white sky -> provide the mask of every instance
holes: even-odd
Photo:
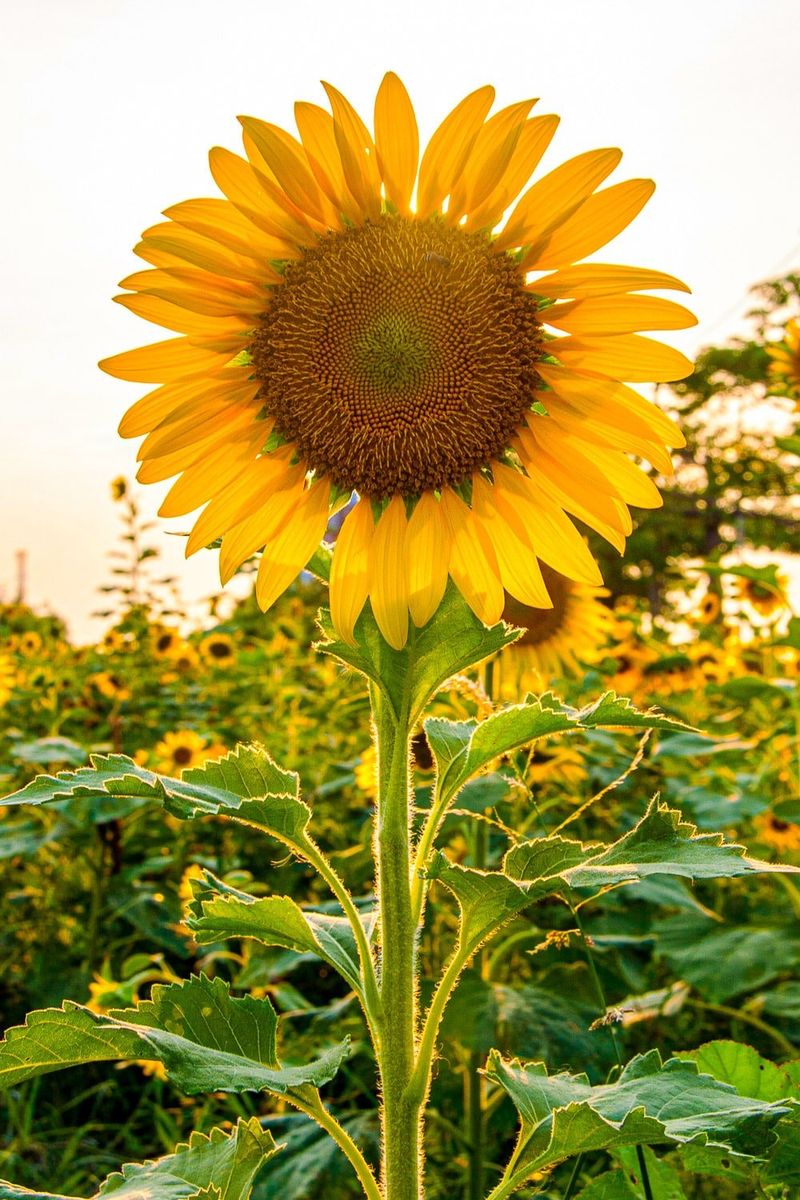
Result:
[[[424,137],[467,90],[493,81],[501,103],[539,95],[538,112],[558,112],[563,120],[542,169],[585,149],[618,144],[626,153],[616,178],[654,176],[659,190],[642,215],[601,257],[671,271],[691,283],[701,326],[669,338],[687,352],[739,330],[750,284],[800,264],[800,160],[797,117],[800,107],[800,5],[797,0],[456,0],[414,0],[401,4],[250,0],[1,0],[0,105],[2,116],[0,391],[3,418],[0,442],[0,589],[11,592],[15,550],[25,546],[30,554],[29,598],[66,615],[76,636],[86,636],[118,525],[107,482],[118,473],[133,475],[136,443],[120,441],[115,430],[124,409],[147,389],[113,380],[96,370],[97,359],[167,335],[109,302],[119,280],[140,265],[129,249],[166,206],[182,199],[217,193],[207,169],[207,148],[218,143],[239,151],[238,112],[291,126],[294,99],[324,100],[317,80],[325,77],[345,92],[370,123],[374,93],[385,69],[395,69],[409,86]],[[187,526],[173,520],[154,533],[168,567],[182,573],[185,594],[193,599],[214,590],[216,555],[203,554],[184,565],[179,540],[163,536],[163,529]],[[142,490],[145,511],[154,513],[166,487]]]

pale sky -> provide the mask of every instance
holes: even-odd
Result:
[[[107,485],[116,474],[134,474],[136,443],[119,440],[115,429],[123,412],[147,388],[113,380],[96,369],[97,359],[167,335],[110,302],[118,281],[140,265],[129,249],[169,203],[217,193],[208,171],[207,150],[216,143],[240,151],[238,114],[255,115],[291,128],[295,98],[325,102],[318,80],[326,78],[346,93],[370,123],[375,90],[387,68],[402,75],[414,102],[424,137],[465,93],[488,81],[496,84],[499,104],[538,95],[537,113],[558,112],[563,120],[540,170],[587,149],[618,144],[626,155],[613,179],[651,175],[658,192],[632,227],[598,258],[666,269],[689,282],[700,326],[668,338],[686,352],[740,330],[750,284],[800,265],[800,5],[797,0],[459,0],[423,0],[389,6],[355,0],[342,4],[280,0],[31,0],[25,5],[2,0],[0,91],[2,118],[0,389],[3,418],[0,442],[0,591],[11,592],[15,551],[25,546],[30,556],[29,600],[65,614],[76,637],[97,631],[88,621],[118,528]],[[185,565],[179,540],[164,535],[188,522],[165,521],[155,535],[168,567],[183,576],[185,596],[196,599],[216,587],[216,555],[202,554]],[[145,510],[154,515],[166,487],[141,489]]]

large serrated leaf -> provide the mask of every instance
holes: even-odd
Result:
[[[514,847],[506,856],[504,870],[514,880],[537,881],[556,876],[570,887],[597,889],[658,874],[676,875],[692,879],[725,878],[754,873],[797,873],[800,869],[791,865],[770,863],[746,857],[744,847],[736,843],[726,842],[722,834],[701,833],[677,811],[654,799],[638,823],[614,843],[603,847],[582,847],[580,843],[560,839],[534,839]]]
[[[578,710],[563,703],[550,693],[537,697],[528,696],[523,703],[502,708],[482,721],[455,722],[432,718],[425,722],[426,734],[437,763],[437,790],[443,803],[447,803],[467,781],[495,758],[545,737],[564,732],[605,727],[638,730],[679,730],[691,727],[654,709],[638,710],[629,699],[609,692],[592,704]]]
[[[319,1087],[333,1077],[347,1053],[347,1042],[338,1045],[308,1065],[283,1067],[278,1062],[276,1043],[277,1018],[269,1002],[251,997],[232,998],[225,981],[196,975],[184,983],[153,987],[152,998],[133,1009],[117,1010],[102,1015],[67,1000],[61,1009],[44,1009],[29,1014],[25,1025],[10,1029],[0,1047],[0,1089],[6,1089],[22,1081],[63,1068],[91,1062],[130,1059],[161,1061],[175,1085],[186,1093],[268,1091],[284,1094],[298,1088]]]
[[[309,844],[306,831],[311,811],[299,797],[299,776],[277,766],[262,746],[241,745],[222,758],[184,772],[180,779],[157,775],[122,755],[92,755],[91,765],[78,770],[39,776],[23,788],[0,801],[0,806],[46,803],[66,799],[107,797],[157,800],[173,815],[183,819],[212,815],[224,815],[261,829],[297,850]]]
[[[488,872],[451,863],[443,853],[436,851],[424,873],[428,879],[441,881],[456,897],[461,913],[459,940],[464,953],[467,957],[504,924],[543,894],[542,889],[526,882],[518,882],[499,872]]]
[[[531,1172],[589,1150],[608,1149],[625,1145],[698,1142],[721,1147],[743,1155],[760,1156],[770,1143],[772,1126],[793,1107],[791,1102],[767,1102],[740,1096],[732,1086],[699,1073],[695,1064],[678,1058],[663,1063],[657,1050],[633,1058],[614,1083],[592,1086],[585,1076],[562,1073],[549,1077],[544,1064],[502,1060],[494,1051],[487,1063],[486,1075],[506,1090],[520,1115],[521,1129],[511,1171],[519,1183]]]
[[[453,584],[449,583],[440,606],[426,625],[418,630],[410,628],[407,646],[398,651],[389,646],[380,631],[369,606],[365,607],[356,625],[357,645],[350,646],[337,637],[328,610],[321,610],[320,623],[324,638],[317,646],[359,672],[379,688],[398,715],[407,697],[410,702],[410,720],[413,724],[429,699],[446,680],[491,656],[520,637],[520,631],[500,622],[489,629],[474,615]]]
[[[697,1064],[698,1070],[732,1086],[742,1095],[761,1100],[772,1101],[790,1098],[800,1101],[800,1061],[780,1066],[761,1057],[754,1048],[746,1044],[723,1039],[706,1043],[695,1050],[680,1052],[676,1057],[692,1060]]]
[[[199,944],[206,945],[226,938],[253,938],[269,946],[279,946],[302,953],[312,953],[333,967],[363,999],[363,982],[360,975],[357,949],[352,928],[347,918],[303,910],[292,898],[273,896],[256,899],[242,894],[238,896],[227,894],[199,900],[187,922]]]
[[[240,1120],[230,1135],[216,1128],[209,1135],[193,1133],[189,1143],[179,1145],[172,1154],[141,1164],[129,1164],[107,1178],[92,1200],[113,1196],[115,1200],[185,1200],[214,1196],[216,1200],[248,1200],[255,1180],[261,1168],[278,1150],[271,1134],[262,1128],[258,1119],[254,1117],[247,1121]],[[71,1197],[35,1192],[0,1181],[0,1200],[76,1200]]]

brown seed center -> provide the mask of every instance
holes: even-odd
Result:
[[[543,579],[553,604],[552,608],[541,609],[525,605],[507,593],[502,617],[507,623],[524,629],[524,634],[513,644],[517,646],[533,646],[538,645],[556,635],[565,624],[569,599],[572,589],[571,582],[544,563],[540,563]]]
[[[433,223],[386,217],[377,222],[324,237],[290,266],[250,346],[256,374],[262,385],[260,396],[279,433],[294,443],[309,466],[342,488],[378,498],[458,484],[502,454],[530,407],[537,382],[536,363],[543,353],[535,299],[524,290],[524,276],[509,255],[495,252],[487,237]]]

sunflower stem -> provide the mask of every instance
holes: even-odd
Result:
[[[415,1059],[417,1013],[416,921],[412,911],[410,876],[411,809],[409,779],[410,697],[407,693],[395,712],[377,688],[371,688],[371,699],[377,746],[378,770],[378,805],[375,840],[380,926],[381,969],[381,1001],[384,1017],[379,1059],[382,1087],[383,1185],[385,1200],[421,1200],[420,1102],[407,1094]],[[413,641],[409,642],[406,653],[413,656]]]

